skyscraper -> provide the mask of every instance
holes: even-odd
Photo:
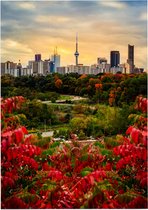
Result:
[[[133,73],[134,69],[134,45],[129,45],[128,43],[128,57],[127,62],[129,65],[130,74],[131,73]]]
[[[118,67],[118,66],[120,63],[120,55],[119,51],[111,51],[110,54],[110,61],[111,67]]]
[[[57,46],[54,51],[54,55],[51,56],[51,61],[53,62],[54,66],[54,72],[58,71],[57,70],[57,67],[60,67],[60,55],[58,55],[57,50]]]
[[[17,66],[18,71],[18,75],[20,78],[21,74],[22,66],[20,62],[20,59],[19,62]]]
[[[79,54],[78,49],[78,36],[76,34],[76,51],[74,55],[75,55],[76,61],[76,65],[78,65],[78,58]]]
[[[36,62],[41,61],[41,54],[35,54],[35,60]]]

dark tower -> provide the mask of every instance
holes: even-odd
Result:
[[[22,66],[20,62],[20,59],[19,62],[17,66],[18,71],[18,75],[20,78],[21,74]]]
[[[78,49],[78,36],[76,34],[76,51],[74,55],[75,55],[76,59],[76,65],[78,65],[78,58],[79,54]]]
[[[134,69],[134,45],[129,45],[128,43],[128,58],[127,62],[130,66],[130,73],[132,73]]]
[[[35,60],[36,62],[41,61],[41,54],[35,54]]]
[[[118,67],[118,66],[120,63],[120,55],[119,51],[111,51],[110,56],[110,61],[111,67]]]

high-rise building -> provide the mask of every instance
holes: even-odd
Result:
[[[83,66],[83,64],[78,64],[80,65],[68,65],[67,68],[67,73],[71,73],[86,74],[90,74],[90,66]]]
[[[75,55],[76,61],[76,67],[78,64],[78,58],[79,54],[78,49],[78,36],[76,34],[76,51],[74,55]]]
[[[1,75],[4,75],[5,73],[5,63],[1,63]]]
[[[101,64],[107,64],[107,59],[105,58],[98,57],[97,59],[97,63],[98,65]]]
[[[111,67],[118,67],[120,63],[120,55],[119,51],[111,51],[110,54],[110,61]]]
[[[35,61],[37,62],[41,61],[41,54],[35,54]]]
[[[62,66],[64,67],[57,67],[57,73],[62,74],[66,74],[67,72],[68,67]]]
[[[38,74],[38,62],[34,61],[33,62],[32,64],[33,74]]]
[[[52,61],[50,61],[49,64],[50,73],[54,73],[54,62]]]
[[[134,71],[134,66],[135,68],[134,63],[134,45],[129,45],[128,43],[128,57],[127,62],[129,65],[129,69],[130,73],[133,73]]]
[[[18,76],[20,77],[21,76],[22,66],[20,62],[20,59],[19,62],[17,66],[18,72]]]
[[[57,47],[54,51],[54,55],[51,56],[51,60],[54,64],[54,72],[57,72],[57,67],[60,67],[60,55],[58,55],[57,51]]]
[[[8,61],[4,63],[2,63],[1,68],[1,73],[4,74],[8,74],[13,75],[14,70],[18,69],[17,68],[17,63],[13,63],[13,62]]]
[[[46,74],[50,73],[50,64],[49,66],[50,62],[50,59],[46,59],[48,60],[44,60],[43,65],[43,75],[48,75]]]

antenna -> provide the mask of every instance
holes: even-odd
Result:
[[[76,43],[78,43],[78,33],[76,33]]]
[[[78,58],[79,54],[78,49],[78,33],[76,33],[76,50],[74,56],[75,54],[76,62],[76,67],[78,64]]]

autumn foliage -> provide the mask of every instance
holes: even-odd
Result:
[[[16,120],[16,110],[21,108],[21,105],[25,100],[22,96],[15,97],[1,100],[2,125],[1,144],[1,178],[2,188],[1,199],[2,201],[1,208],[6,209],[24,209],[33,208],[37,209],[52,208],[147,208],[147,138],[146,109],[147,99],[138,98],[136,108],[142,113],[135,119],[135,123],[128,128],[126,132],[126,136],[121,136],[117,147],[107,148],[105,142],[98,142],[84,146],[76,144],[75,135],[72,135],[73,140],[71,145],[64,143],[60,144],[59,142],[50,141],[46,148],[36,146],[33,142],[39,141],[37,138],[35,141],[33,136],[26,136],[28,133],[25,127],[17,123],[10,123]]]

